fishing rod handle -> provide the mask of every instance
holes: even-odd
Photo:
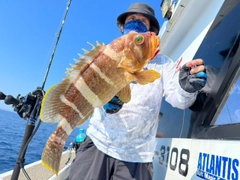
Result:
[[[4,100],[6,96],[3,92],[0,92],[0,100]]]
[[[19,100],[15,98],[11,95],[7,95],[4,100],[5,102],[5,104],[10,105],[10,104],[15,105],[17,105],[21,102]]]

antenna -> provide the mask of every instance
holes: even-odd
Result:
[[[27,179],[29,180],[30,178],[24,168],[24,158],[28,145],[40,126],[41,122],[41,119],[38,123],[37,127],[35,129],[35,123],[39,117],[39,115],[41,104],[42,97],[41,96],[44,96],[44,91],[43,91],[48,75],[57,47],[61,34],[64,25],[68,12],[69,8],[71,4],[72,0],[68,0],[67,6],[63,20],[60,29],[58,34],[57,32],[57,39],[50,60],[45,76],[43,81],[42,88],[37,88],[37,90],[30,94],[36,95],[33,97],[36,97],[36,101],[32,110],[31,111],[26,127],[25,132],[22,143],[19,153],[18,158],[15,165],[11,179],[12,180],[17,180],[19,177],[20,170],[21,168],[23,172]],[[4,97],[5,98],[4,94],[0,92],[0,99]],[[16,102],[14,101],[10,99],[11,101],[9,102],[14,103]]]

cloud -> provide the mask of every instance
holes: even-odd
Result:
[[[237,118],[237,122],[240,122],[240,109],[237,109],[235,112],[235,114]]]

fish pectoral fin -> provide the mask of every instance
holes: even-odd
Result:
[[[129,83],[127,86],[126,86],[120,91],[115,95],[118,96],[118,97],[122,102],[127,103],[131,100],[131,91]]]
[[[130,72],[131,73],[135,73],[133,72],[138,71],[142,68],[139,68],[139,65],[137,61],[130,59],[129,59],[125,57],[123,57],[118,65],[118,67],[126,69],[126,71]]]
[[[158,71],[152,70],[144,70],[146,71],[142,71],[134,73],[132,79],[134,80],[139,84],[143,85],[153,82],[157,79],[161,77],[160,73],[156,72]]]

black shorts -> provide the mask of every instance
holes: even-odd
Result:
[[[153,167],[152,163],[135,163],[118,160],[109,156],[98,150],[89,137],[87,137],[85,141],[80,146],[77,151],[75,160],[71,165],[70,169],[69,180],[152,180],[153,172]]]

